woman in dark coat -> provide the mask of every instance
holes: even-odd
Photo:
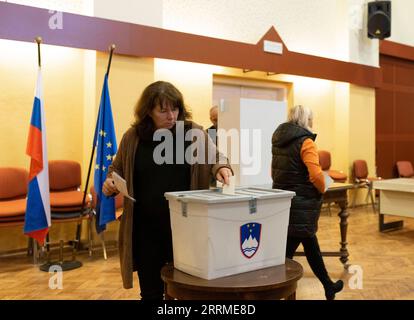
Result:
[[[321,282],[325,290],[325,295],[328,300],[333,300],[336,293],[342,290],[344,284],[340,279],[335,283],[330,279],[323,260],[316,235],[322,200],[322,195],[325,191],[325,180],[320,165],[316,146],[314,142],[317,135],[311,132],[313,118],[311,110],[299,105],[290,110],[288,122],[281,124],[274,133],[272,139],[272,170],[273,188],[293,191],[297,194],[292,200],[290,212],[286,253],[287,257],[292,259],[298,247],[302,243],[307,260],[312,270]]]
[[[145,300],[162,300],[164,288],[160,273],[161,268],[173,259],[172,237],[168,203],[164,196],[165,192],[201,189],[208,189],[212,176],[225,184],[229,184],[229,177],[233,174],[226,158],[217,152],[216,147],[202,127],[189,120],[189,115],[185,108],[182,93],[169,82],[157,81],[148,86],[142,94],[135,109],[135,122],[122,138],[116,157],[109,169],[108,176],[103,186],[103,193],[107,196],[115,195],[119,192],[113,183],[112,172],[116,172],[126,180],[129,193],[136,199],[135,203],[124,197],[124,211],[121,217],[119,244],[121,271],[124,288],[133,288],[133,271],[138,271],[141,298]],[[199,152],[194,159],[187,156],[194,153],[186,153],[187,148],[196,143],[195,153]]]

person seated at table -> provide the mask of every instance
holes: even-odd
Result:
[[[322,202],[322,195],[325,191],[325,182],[323,173],[320,166],[315,141],[317,135],[312,132],[313,116],[312,111],[306,107],[299,105],[291,109],[288,117],[288,121],[278,126],[272,137],[272,170],[273,188],[294,191],[296,194],[291,203],[286,252],[286,257],[292,258],[299,245],[303,245],[307,260],[312,270],[324,287],[326,299],[331,300],[335,299],[335,294],[343,289],[343,280],[333,282],[329,276],[324,263],[316,235]]]

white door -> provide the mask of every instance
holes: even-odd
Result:
[[[245,186],[258,185],[268,185],[272,183],[271,174],[271,139],[274,131],[278,125],[286,121],[287,113],[286,88],[263,88],[250,86],[215,83],[213,87],[213,103],[219,107],[218,120],[218,128],[225,130],[227,138],[218,139],[220,149],[229,159],[236,176],[236,184]]]
[[[272,159],[271,148],[271,140],[274,132],[278,125],[286,121],[287,117],[287,103],[279,101],[252,99],[246,99],[242,98],[240,101],[240,127],[242,132],[240,142],[240,156],[241,160],[240,169],[240,185],[266,185],[272,183],[271,172],[271,163]],[[246,131],[245,135],[242,131]]]

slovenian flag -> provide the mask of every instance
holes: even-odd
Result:
[[[45,117],[43,101],[43,94],[41,70],[39,67],[37,82],[30,126],[26,153],[31,157],[28,192],[24,230],[25,234],[35,239],[42,245],[48,232],[51,223],[49,185],[48,160],[47,156],[46,137]]]

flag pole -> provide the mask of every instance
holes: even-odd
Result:
[[[37,43],[38,55],[38,65],[40,69],[41,67],[41,54],[40,45],[42,41],[42,38],[39,36],[35,38],[35,42]],[[38,256],[38,243],[33,238],[33,249],[34,263],[37,264]],[[48,234],[47,234],[45,243],[44,244],[41,249],[43,254],[45,246],[46,245],[49,249],[49,245]]]
[[[81,210],[80,212],[82,217],[83,210],[84,212],[86,196],[88,188],[90,176],[92,166],[95,150],[96,145],[93,145],[92,148],[89,164],[86,182],[85,185],[82,203]],[[81,231],[81,224],[82,220],[81,218],[78,222],[76,236],[76,240],[73,251],[72,258],[74,261],[76,253],[80,243]],[[109,77],[109,73],[112,60],[113,53],[115,49],[115,44],[112,44],[109,48],[110,52],[106,75],[107,74]]]
[[[107,72],[106,73],[108,76],[109,78],[109,74],[112,60],[113,53],[116,47],[115,44],[112,44],[109,48],[110,52],[108,64],[107,68]]]
[[[42,38],[40,37],[36,37],[35,41],[36,41],[38,48],[38,65],[40,69],[41,66],[41,56],[40,45],[42,41]]]

